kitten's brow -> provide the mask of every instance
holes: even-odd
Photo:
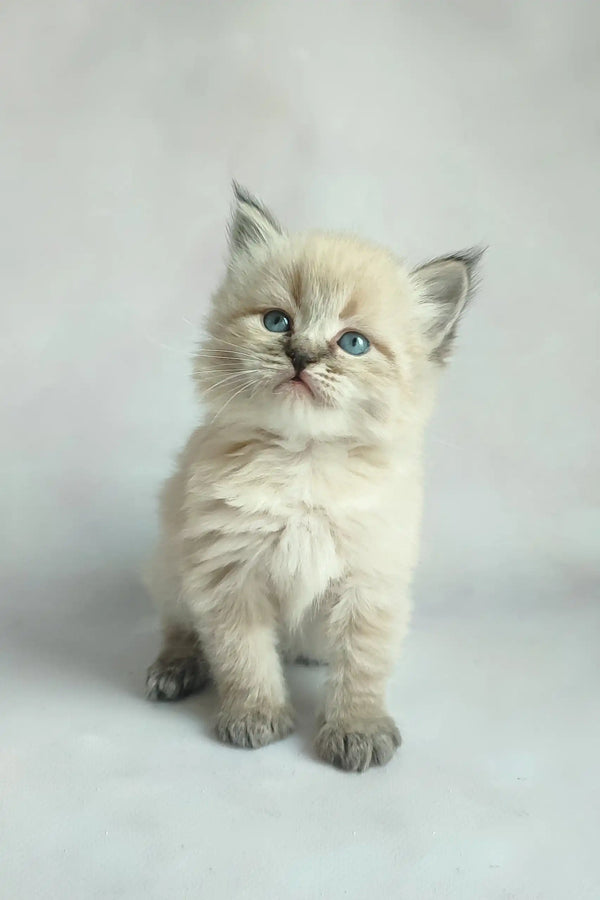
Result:
[[[231,320],[237,321],[258,316],[262,316],[269,311],[277,309],[287,313],[288,309],[293,313],[297,308],[297,305],[289,302],[289,298],[278,298],[274,297],[272,303],[246,309],[232,315]]]

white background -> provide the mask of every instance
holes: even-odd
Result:
[[[591,2],[377,2],[201,2],[197,0],[4,0],[0,11],[2,407],[0,462],[4,500],[0,610],[0,895],[7,898],[365,898],[596,898],[600,889],[598,505],[600,95],[599,6]],[[213,695],[156,707],[143,701],[143,674],[157,648],[156,622],[137,577],[155,535],[155,492],[198,414],[189,382],[189,355],[207,300],[222,271],[232,175],[263,197],[290,228],[346,228],[384,242],[415,262],[474,243],[489,243],[479,300],[467,316],[430,433],[423,553],[416,584],[414,622],[390,697],[405,743],[389,767],[352,777],[318,763],[310,747],[321,672],[289,673],[300,722],[294,737],[252,754],[222,747],[212,737]]]

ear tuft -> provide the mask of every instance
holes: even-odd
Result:
[[[451,352],[459,320],[472,298],[478,283],[477,269],[486,248],[473,248],[438,258],[412,271],[411,276],[417,288],[422,310],[425,315],[425,328],[427,336],[431,343],[430,359],[440,364],[447,362]]]
[[[253,246],[268,244],[277,236],[283,234],[283,230],[271,212],[255,197],[250,192],[233,180],[233,188],[235,199],[235,205],[231,222],[229,226],[229,236],[230,248],[232,256],[242,252],[251,250]]]

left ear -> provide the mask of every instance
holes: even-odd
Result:
[[[440,364],[446,363],[450,354],[459,321],[473,295],[477,282],[477,267],[483,254],[484,249],[470,249],[436,259],[414,270],[411,274],[411,279],[418,291],[421,310],[424,316],[426,334],[431,344],[430,359]]]
[[[229,226],[229,239],[231,256],[235,257],[244,251],[251,252],[254,247],[268,244],[284,232],[271,212],[255,197],[251,193],[234,181],[233,185],[235,205],[231,222]]]

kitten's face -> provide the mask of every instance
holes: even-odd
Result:
[[[197,367],[203,393],[216,415],[239,414],[240,410],[256,419],[258,424],[300,427],[317,431],[338,430],[350,434],[386,420],[408,386],[411,373],[411,334],[403,312],[402,293],[409,291],[396,264],[383,253],[344,238],[311,236],[294,242],[284,239],[239,272],[231,273],[218,297],[209,322],[210,337],[198,354]]]
[[[221,423],[242,420],[287,435],[358,437],[385,427],[392,420],[410,414],[424,373],[433,368],[424,312],[427,307],[419,303],[418,285],[389,253],[351,238],[316,234],[291,238],[283,235],[268,212],[245,194],[239,195],[237,215],[232,227],[232,258],[226,280],[214,299],[208,322],[208,336],[196,358],[196,378],[212,419]]]

